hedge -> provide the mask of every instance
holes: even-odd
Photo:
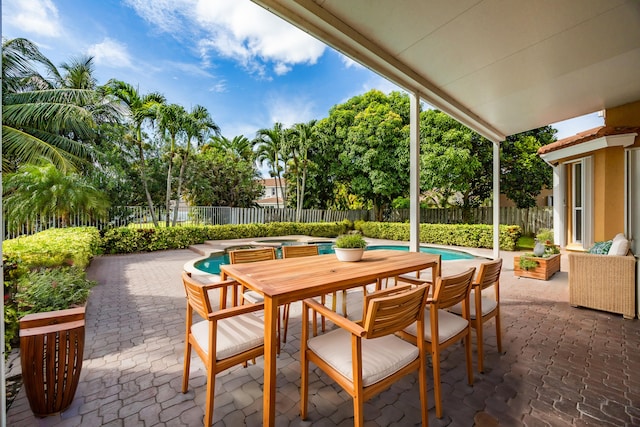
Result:
[[[467,225],[463,224],[420,224],[420,242],[445,245],[480,248],[493,248],[493,226],[480,224]],[[367,237],[403,241],[408,241],[410,237],[410,224],[404,223],[362,222],[356,222],[355,226]],[[509,225],[500,225],[500,250],[512,251],[516,249],[518,239],[521,235],[522,231],[519,226]]]
[[[292,235],[307,235],[317,237],[334,237],[347,232],[353,226],[350,221],[346,220],[339,223],[300,223],[278,222],[263,224],[190,226],[151,228],[140,229],[123,227],[108,230],[102,233],[102,250],[108,254],[143,252],[171,249],[182,249],[194,244],[201,244],[208,240],[223,240],[258,237],[270,237]]]

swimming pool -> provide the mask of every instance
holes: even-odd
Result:
[[[194,263],[194,268],[206,273],[215,274],[220,274],[220,265],[229,264],[229,255],[226,253],[221,253],[217,254],[213,254],[207,258]],[[427,247],[420,247],[421,253],[437,254],[441,255],[443,261],[454,260],[473,259],[474,256],[464,252],[451,250]],[[365,250],[392,250],[409,251],[409,247],[404,245],[369,245]],[[318,244],[319,255],[334,254],[331,242],[326,244]],[[281,250],[277,247],[276,252],[279,259],[281,256]]]

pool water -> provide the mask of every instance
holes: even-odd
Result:
[[[199,261],[194,264],[195,268],[204,272],[212,274],[220,274],[220,265],[229,264],[229,255],[225,253],[223,254],[212,254],[209,258]],[[424,247],[420,247],[420,252],[425,253],[441,255],[443,261],[454,260],[473,259],[474,256],[463,252],[452,250]],[[365,250],[392,250],[409,251],[409,247],[402,245],[369,245]],[[335,254],[331,243],[327,244],[318,244],[319,255],[331,254]],[[281,258],[281,250],[277,247],[276,252],[278,258]]]

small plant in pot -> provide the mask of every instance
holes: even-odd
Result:
[[[359,234],[350,234],[346,235],[341,235],[336,239],[334,249],[337,258],[341,261],[359,261],[362,257],[364,251],[367,245],[365,239]]]

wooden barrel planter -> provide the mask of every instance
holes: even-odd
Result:
[[[85,332],[85,307],[26,315],[20,321],[20,352],[23,384],[32,412],[40,418],[62,412],[71,405],[77,388],[82,367]]]

